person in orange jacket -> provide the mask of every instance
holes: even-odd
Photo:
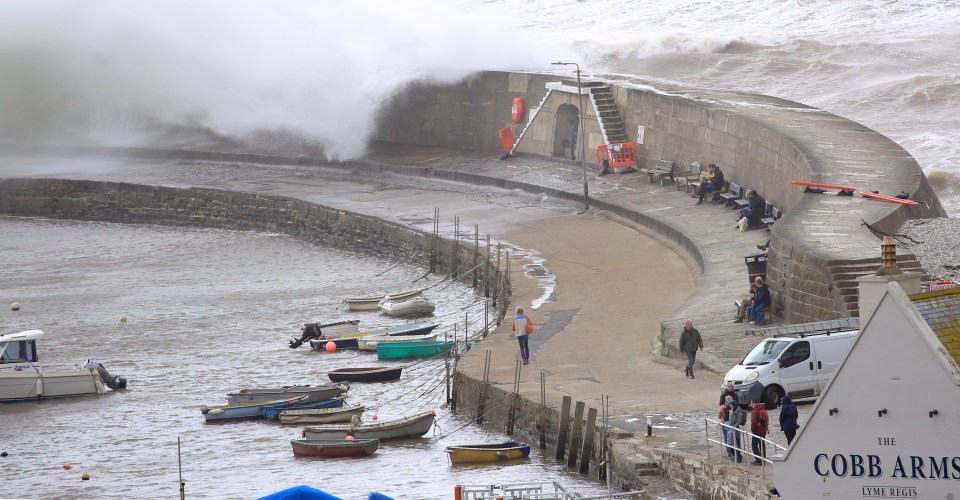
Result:
[[[522,307],[517,307],[515,316],[512,323],[512,329],[515,333],[519,344],[520,354],[524,364],[529,364],[529,356],[528,335],[533,329],[533,325],[529,318],[525,315]]]

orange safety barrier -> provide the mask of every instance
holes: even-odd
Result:
[[[515,138],[511,128],[508,125],[499,131],[499,137],[503,148],[508,154],[511,151],[515,142]]]
[[[597,168],[601,169],[606,159],[609,168],[618,168],[634,166],[637,160],[636,146],[633,142],[628,143],[617,143],[609,145],[604,144],[597,148],[595,156],[597,160]]]

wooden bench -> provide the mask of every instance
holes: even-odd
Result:
[[[718,194],[719,198],[723,201],[726,206],[731,206],[735,200],[742,198],[743,188],[739,185],[733,182],[729,182],[727,190]]]
[[[750,188],[744,188],[743,193],[743,197],[738,199],[733,200],[733,205],[734,203],[735,208],[741,209],[745,207],[749,206],[749,200],[747,200],[747,194],[750,190]]]
[[[655,178],[659,179],[661,187],[663,185],[664,179],[668,178],[672,183],[675,179],[674,162],[670,162],[666,160],[661,159],[653,169],[646,172],[649,177],[649,182],[652,182]]]
[[[700,179],[703,174],[700,162],[692,162],[690,165],[689,171],[685,174],[676,177],[677,190],[679,191],[681,187],[685,188],[686,192],[690,192],[691,188],[695,189],[699,187]]]
[[[782,218],[782,213],[776,207],[771,205],[768,202],[767,206],[768,206],[767,216],[761,218],[761,222],[764,226],[768,228],[774,224],[781,216]]]

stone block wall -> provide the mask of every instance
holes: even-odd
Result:
[[[259,231],[282,233],[307,242],[369,254],[428,267],[432,261],[437,273],[457,274],[460,280],[472,284],[474,273],[470,270],[476,266],[478,294],[488,289],[497,308],[496,323],[501,321],[510,298],[510,283],[505,268],[497,268],[495,250],[487,262],[485,246],[476,252],[473,244],[440,238],[387,221],[290,198],[199,188],[185,189],[122,183],[53,179],[0,179],[0,213],[9,215],[63,219]]]

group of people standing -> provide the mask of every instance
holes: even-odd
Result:
[[[719,421],[725,425],[721,427],[727,458],[738,463],[742,463],[744,446],[743,437],[745,432],[741,429],[747,422],[747,412],[740,402],[733,382],[728,382],[727,386],[720,396],[720,406],[717,417]],[[751,450],[754,458],[751,465],[761,465],[761,459],[767,456],[765,439],[768,433],[770,421],[765,405],[756,399],[750,401],[750,416]],[[796,407],[789,396],[784,396],[780,410],[779,423],[789,445],[795,436],[798,426],[798,412]]]

